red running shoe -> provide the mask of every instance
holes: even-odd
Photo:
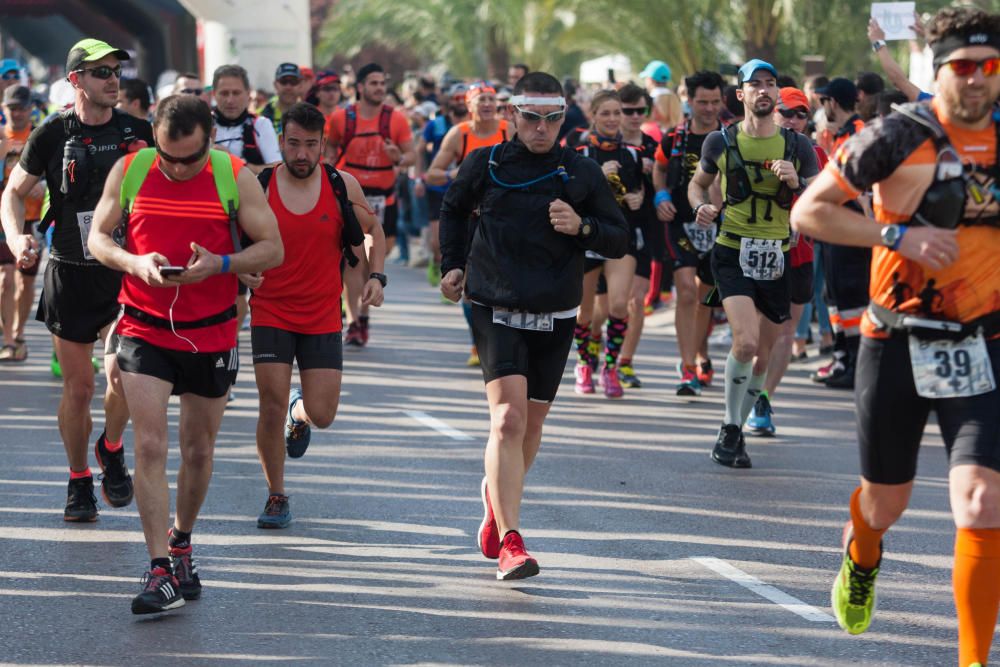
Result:
[[[498,569],[496,575],[497,580],[511,580],[522,579],[537,575],[539,571],[538,562],[526,552],[521,535],[517,531],[511,530],[504,537],[499,556]]]
[[[484,556],[490,559],[497,559],[500,553],[499,529],[494,516],[488,490],[487,479],[484,475],[481,485],[481,495],[484,511],[484,516],[477,534],[477,543]]]
[[[710,386],[714,378],[714,370],[710,359],[706,359],[699,364],[696,372],[698,380],[703,387],[706,387]]]
[[[350,323],[348,326],[346,335],[344,339],[344,345],[347,346],[363,347],[364,345],[363,335],[360,326],[356,323]]]

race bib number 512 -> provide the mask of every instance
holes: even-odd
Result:
[[[759,281],[770,281],[780,279],[784,271],[784,255],[782,251],[782,241],[778,239],[770,240],[745,237],[741,239],[741,244],[739,260],[741,268],[745,277]]]

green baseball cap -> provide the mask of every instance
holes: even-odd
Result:
[[[66,69],[67,73],[78,70],[83,63],[95,61],[109,55],[113,55],[120,60],[129,60],[130,56],[126,50],[113,47],[103,41],[91,38],[87,38],[76,43],[70,50],[67,57]]]

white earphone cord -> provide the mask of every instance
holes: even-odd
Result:
[[[173,309],[179,297],[180,286],[179,284],[176,288],[175,296],[169,308],[168,312],[171,329],[174,335],[180,339],[188,343],[192,347],[194,352],[198,353],[199,351],[196,345],[189,339],[177,333],[174,324],[173,313]]]

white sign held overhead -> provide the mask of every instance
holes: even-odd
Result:
[[[916,34],[912,29],[915,19],[915,2],[877,2],[872,4],[871,11],[871,16],[876,19],[885,33],[885,40],[888,41],[916,39]]]

